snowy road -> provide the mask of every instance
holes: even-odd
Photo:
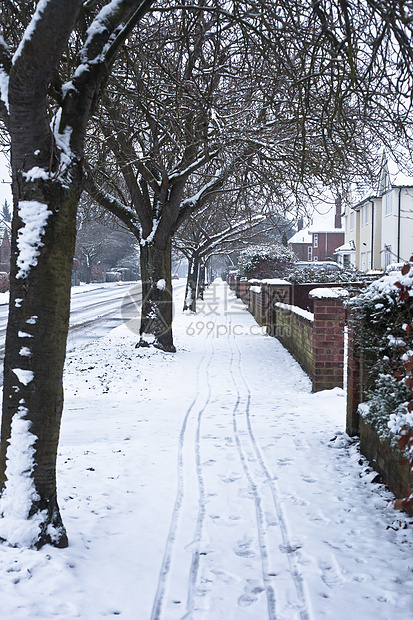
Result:
[[[69,352],[107,334],[132,316],[141,301],[141,282],[128,282],[124,283],[86,285],[72,289],[70,324],[67,347]],[[3,362],[8,312],[8,305],[0,305],[0,386],[3,382]]]
[[[84,292],[72,289],[70,324],[68,338],[68,352],[106,334],[111,330],[123,323],[126,318],[130,318],[132,313],[136,310],[141,301],[141,282],[106,284],[99,288],[94,288]]]
[[[70,323],[67,345],[68,353],[73,350],[104,336],[127,320],[139,314],[139,308],[141,301],[141,282],[126,282],[121,283],[85,285],[79,288],[72,288]],[[8,304],[2,304],[0,308],[0,387],[3,382],[3,362],[8,313]],[[183,282],[174,282],[174,289],[178,290],[185,286]]]
[[[69,342],[69,349],[75,346],[80,346],[91,339],[103,336],[115,327],[121,324],[124,320],[122,315],[134,307],[141,299],[141,284],[136,282],[118,284],[86,285],[82,287],[72,289]],[[8,314],[8,304],[2,304],[0,308],[0,363],[2,363],[3,357]],[[121,305],[124,301],[123,311]]]
[[[312,394],[310,380],[278,341],[265,335],[242,304],[221,282],[210,287],[196,315],[179,313],[182,299],[178,302],[174,326],[177,354],[171,355],[152,348],[136,350],[136,328],[130,322],[68,355],[65,373],[65,401],[58,461],[58,496],[71,546],[62,551],[48,547],[38,551],[0,546],[0,617],[10,619],[102,620],[114,616],[133,620],[413,620],[413,519],[393,509],[393,497],[358,451],[357,443],[345,434],[345,394],[339,389]]]

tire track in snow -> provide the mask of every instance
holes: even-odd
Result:
[[[188,408],[183,421],[179,437],[178,452],[178,487],[172,514],[170,527],[165,547],[164,555],[151,614],[151,620],[161,620],[167,606],[166,620],[187,617],[193,606],[194,589],[196,584],[199,565],[199,550],[198,546],[202,533],[202,528],[205,512],[205,495],[200,452],[200,431],[202,415],[210,401],[211,389],[209,378],[209,368],[214,355],[213,332],[205,339],[204,350],[196,371],[196,385],[195,396]],[[199,495],[197,504],[198,514],[195,525],[195,532],[192,536],[183,526],[182,521],[187,513],[189,518],[194,514],[194,510],[185,506],[189,484],[185,484],[185,471],[191,471],[193,463],[187,463],[192,460],[195,464],[195,468]],[[181,551],[187,549],[189,544],[197,547],[192,555],[189,574],[186,578],[182,576],[182,567],[186,562],[180,563],[175,556]],[[184,596],[171,596],[171,591],[176,584],[182,587],[186,585],[186,612],[182,606]],[[195,428],[189,428],[195,422]],[[192,448],[194,453],[188,455]],[[176,583],[171,585],[173,579]]]
[[[253,471],[251,463],[260,470],[265,483],[270,492],[277,519],[282,541],[282,549],[287,558],[289,570],[297,598],[296,605],[300,620],[310,620],[311,616],[305,595],[303,581],[298,568],[294,545],[291,539],[279,496],[278,486],[275,481],[265,462],[252,428],[250,415],[251,391],[242,369],[242,354],[234,335],[228,338],[231,348],[230,372],[237,395],[237,401],[233,413],[233,422],[236,441],[244,471],[252,491],[256,508],[258,534],[262,566],[262,574],[267,597],[269,620],[276,620],[277,616],[276,606],[277,600],[272,583],[274,575],[270,570],[271,550],[267,540],[264,513],[265,498],[263,493],[259,493],[260,483]],[[246,426],[246,434],[241,431],[240,427],[241,421]],[[238,357],[234,365],[234,345]],[[244,437],[248,438],[249,446],[247,446]],[[243,390],[245,394],[244,399],[242,395]],[[246,403],[241,405],[242,399]],[[252,448],[252,453],[248,448]]]

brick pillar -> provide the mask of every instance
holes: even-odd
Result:
[[[244,303],[247,303],[248,299],[248,292],[249,286],[247,278],[243,277],[242,277],[239,282],[239,296]]]
[[[363,366],[362,351],[359,346],[355,343],[354,334],[354,324],[350,313],[349,319],[348,342],[348,356],[347,379],[347,402],[346,425],[346,431],[349,436],[354,436],[359,434],[359,424],[358,405],[364,400],[363,396]]]
[[[240,290],[240,281],[241,277],[238,275],[236,275],[235,278],[235,286],[234,291],[237,298],[241,297],[240,296],[239,292]]]
[[[230,272],[227,277],[227,282],[231,290],[234,290],[235,288],[235,274],[232,272]]]
[[[345,310],[341,296],[348,293],[337,289],[316,289],[309,293],[314,302],[313,350],[313,391],[315,392],[336,387],[343,387]]]

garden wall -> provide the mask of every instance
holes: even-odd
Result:
[[[394,494],[398,498],[407,498],[410,494],[409,487],[413,487],[413,475],[411,467],[410,461],[397,447],[382,439],[375,428],[360,416],[359,428],[360,438],[360,452],[366,457],[370,464],[381,476],[383,481]],[[413,508],[411,504],[403,507],[409,514],[413,516]]]
[[[276,302],[274,311],[275,315],[271,334],[277,337],[280,341],[297,360],[306,372],[311,376],[313,372],[313,331],[314,315],[311,313],[294,306]]]
[[[289,282],[282,280],[249,280],[248,308],[260,325],[265,325],[269,334],[278,338],[297,360],[312,379],[314,392],[343,386],[345,312],[342,297],[348,293],[341,289],[324,288],[320,287],[306,292],[314,308],[314,314],[291,304],[292,286]]]

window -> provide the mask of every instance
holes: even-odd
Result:
[[[318,248],[318,234],[314,234],[313,237],[313,242],[314,248]]]
[[[364,223],[366,224],[368,223],[369,213],[369,206],[367,203],[364,208]]]
[[[384,267],[387,268],[391,263],[392,254],[392,250],[391,246],[387,245],[385,247],[384,253],[384,257],[385,263]]]
[[[350,267],[351,263],[350,258],[350,254],[344,254],[343,259],[343,268]]]
[[[390,215],[392,212],[392,190],[385,195],[385,215]]]
[[[354,211],[352,211],[350,215],[350,229],[351,231],[354,230]]]
[[[313,259],[314,261],[318,261],[318,256],[314,256]]]
[[[310,247],[312,246],[308,247],[308,260],[311,261],[312,261],[312,247]]]

